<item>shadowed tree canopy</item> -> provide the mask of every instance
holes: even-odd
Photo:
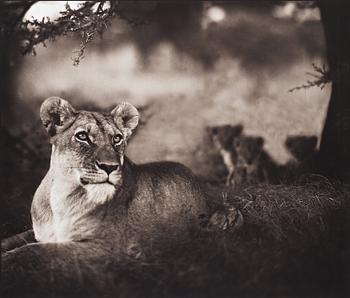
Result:
[[[60,36],[79,34],[82,39],[73,64],[78,64],[83,57],[87,46],[96,36],[100,36],[107,30],[113,18],[125,19],[131,25],[137,25],[145,23],[159,23],[158,35],[164,39],[172,40],[180,50],[186,51],[192,56],[198,56],[197,48],[189,47],[186,41],[188,34],[180,34],[189,30],[199,33],[200,25],[200,18],[206,3],[198,1],[104,1],[87,1],[74,10],[67,4],[60,17],[54,21],[47,18],[40,20],[23,20],[23,16],[36,1],[2,1],[0,5],[1,33],[0,45],[3,50],[1,54],[2,83],[1,87],[3,96],[2,105],[6,115],[6,108],[10,103],[12,80],[9,64],[11,52],[21,49],[23,53],[35,53],[35,46],[46,41],[51,41]],[[322,0],[320,1],[306,1],[303,5],[311,5],[319,7],[326,37],[327,53],[332,84],[332,92],[322,137],[318,162],[320,171],[327,176],[350,182],[350,55],[350,3],[345,0]],[[270,9],[281,2],[277,1],[235,1],[227,3],[216,2],[217,5],[224,5],[236,7],[247,6],[251,9]],[[214,57],[202,51],[202,56],[197,58],[209,66]],[[202,48],[211,47],[199,38],[195,40],[198,47]],[[144,46],[140,37],[140,47]],[[232,39],[236,38],[232,33]]]

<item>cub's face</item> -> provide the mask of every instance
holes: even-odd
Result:
[[[104,190],[109,189],[112,191],[121,185],[122,181],[122,172],[124,160],[124,154],[127,141],[131,134],[138,124],[139,115],[135,107],[127,103],[121,103],[108,115],[95,112],[77,111],[66,101],[57,97],[51,97],[42,104],[41,111],[41,119],[51,138],[50,141],[52,145],[51,168],[55,175],[68,180],[75,185],[80,185],[87,188],[101,189],[102,185]]]
[[[241,134],[243,130],[243,126],[239,124],[234,126],[230,125],[226,125],[210,127],[207,128],[208,133],[210,137],[216,146],[228,150],[232,150],[232,144],[233,140]]]
[[[259,137],[240,136],[240,137],[235,138],[234,142],[234,146],[236,151],[238,155],[239,160],[248,166],[252,165],[259,157],[262,151],[263,144],[264,142],[263,138]]]

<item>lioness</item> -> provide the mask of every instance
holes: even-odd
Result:
[[[52,147],[50,167],[34,196],[31,212],[35,237],[38,242],[22,246],[7,253],[2,257],[3,267],[18,261],[25,265],[35,255],[35,262],[41,266],[50,263],[55,258],[69,258],[69,250],[82,256],[89,249],[95,257],[100,251],[128,252],[129,247],[148,245],[176,240],[194,231],[207,211],[205,196],[197,179],[187,167],[173,162],[161,162],[138,165],[131,162],[124,154],[127,142],[139,121],[139,113],[135,107],[125,102],[120,103],[107,115],[95,112],[77,111],[66,100],[56,97],[50,97],[43,102],[40,111],[40,117],[49,134]]]
[[[183,165],[170,162],[164,162],[135,165],[124,155],[127,142],[139,121],[139,113],[135,107],[125,102],[118,104],[108,116],[95,112],[77,111],[66,101],[57,97],[50,97],[42,104],[40,112],[41,119],[48,132],[52,149],[50,168],[34,195],[31,211],[35,238],[40,242],[66,243],[74,241],[83,241],[101,239],[114,239],[121,242],[122,238],[134,235],[142,235],[144,239],[155,239],[166,232],[173,236],[180,235],[189,230],[196,224],[199,216],[206,213],[205,197],[194,175]]]

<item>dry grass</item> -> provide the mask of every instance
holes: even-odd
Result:
[[[63,262],[57,264],[51,269],[56,279],[49,281],[39,277],[39,281],[32,276],[27,276],[24,285],[7,288],[21,294],[26,293],[57,296],[66,295],[76,296],[109,297],[269,297],[303,296],[314,297],[346,297],[349,290],[348,284],[350,273],[348,265],[350,260],[350,205],[348,199],[350,190],[342,185],[333,183],[321,176],[307,176],[296,185],[256,185],[234,190],[215,186],[210,189],[210,195],[224,196],[225,204],[239,207],[244,217],[244,225],[241,230],[234,232],[214,232],[203,229],[197,238],[180,243],[175,247],[168,247],[160,251],[154,251],[144,260],[110,260],[92,259],[85,263],[76,260],[76,270],[68,276]]]
[[[347,289],[346,279],[350,275],[345,261],[349,262],[349,219],[350,211],[347,199],[350,191],[336,187],[326,179],[321,177],[309,177],[302,184],[291,186],[256,185],[229,193],[225,203],[241,208],[245,221],[244,227],[238,233],[218,232],[212,233],[204,231],[199,238],[156,255],[152,261],[142,266],[137,265],[137,270],[141,270],[138,280],[147,280],[142,285],[151,296],[179,297],[180,296],[208,297],[297,296],[326,296],[337,297],[344,294]]]

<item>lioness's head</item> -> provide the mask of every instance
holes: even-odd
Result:
[[[40,111],[40,116],[43,124],[47,129],[52,147],[51,164],[50,168],[54,173],[54,177],[58,176],[68,180],[74,185],[80,185],[84,187],[94,187],[97,189],[111,192],[121,184],[122,174],[122,169],[124,161],[124,153],[128,139],[138,124],[139,118],[139,114],[136,108],[130,104],[125,102],[120,103],[107,115],[98,112],[80,111],[75,110],[69,102],[58,97],[50,97],[43,102]]]

